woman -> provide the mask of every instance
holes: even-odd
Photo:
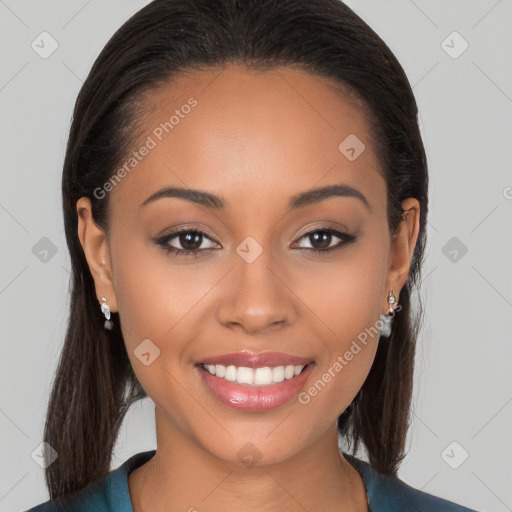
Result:
[[[397,468],[403,459],[411,399],[415,344],[421,318],[412,316],[411,293],[419,281],[426,239],[428,175],[425,154],[417,122],[417,105],[404,71],[384,42],[349,8],[337,0],[193,0],[155,0],[131,17],[114,35],[98,57],[77,99],[65,158],[62,185],[66,237],[72,261],[71,311],[66,337],[48,408],[44,439],[59,455],[46,471],[50,501],[30,510],[117,511],[369,511],[412,510],[460,511],[469,509],[414,489],[397,478]],[[157,449],[135,455],[114,471],[110,471],[111,456],[121,422],[130,405],[148,395],[155,403]],[[354,456],[361,445],[367,451],[368,463]],[[352,453],[338,450],[338,439],[347,441]]]

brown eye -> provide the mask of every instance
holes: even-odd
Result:
[[[188,255],[192,254],[196,256],[204,250],[214,248],[212,247],[201,247],[205,241],[209,241],[213,244],[215,244],[206,234],[201,231],[189,228],[185,228],[176,231],[155,241],[159,245],[168,253],[173,253],[176,255]],[[171,241],[176,245],[171,245]]]
[[[306,251],[311,251],[319,253],[327,253],[354,242],[356,238],[354,235],[347,234],[330,228],[321,228],[302,235],[300,240],[305,239],[309,242],[310,247],[293,247]],[[331,243],[337,239],[341,240],[336,245],[332,246]]]

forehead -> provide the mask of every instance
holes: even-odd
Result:
[[[113,192],[113,200],[140,204],[160,187],[172,185],[216,191],[233,202],[247,205],[247,191],[255,198],[267,202],[274,199],[283,201],[296,192],[322,185],[343,182],[358,188],[370,188],[382,184],[366,114],[360,101],[347,90],[326,79],[284,66],[261,72],[230,64],[226,68],[188,72],[161,86],[145,98],[143,127],[133,150],[146,146],[150,147]],[[365,148],[356,159],[349,159],[345,153],[347,140],[358,152]]]

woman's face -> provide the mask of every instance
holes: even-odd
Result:
[[[98,298],[105,296],[112,311],[118,311],[128,354],[139,381],[156,405],[158,434],[181,438],[222,460],[241,463],[250,460],[259,464],[279,462],[332,434],[336,420],[354,398],[370,370],[379,340],[379,315],[388,309],[387,294],[392,288],[396,297],[405,283],[418,230],[419,205],[413,198],[403,203],[404,208],[414,208],[391,240],[386,217],[386,189],[363,113],[354,102],[336,94],[325,80],[287,67],[259,73],[231,65],[222,71],[200,71],[181,77],[152,95],[139,140],[114,186],[102,188],[110,199],[110,240],[81,212],[79,231],[95,281]],[[196,190],[188,196],[183,191],[153,196],[166,188]],[[88,199],[81,199],[77,208],[88,207]],[[331,194],[314,191],[332,186]],[[187,229],[174,237],[175,229]]]

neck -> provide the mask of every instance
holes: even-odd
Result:
[[[231,462],[220,460],[184,436],[169,423],[157,410],[157,450],[152,459],[129,475],[128,481],[134,512],[169,512],[178,511],[200,512],[210,510],[222,510],[226,512],[243,510],[249,512],[313,510],[318,511],[337,510],[343,512],[368,512],[366,493],[360,474],[339,454],[337,432],[335,426],[321,437],[315,444],[295,453],[284,461],[263,465],[251,461],[250,457],[241,462]]]

